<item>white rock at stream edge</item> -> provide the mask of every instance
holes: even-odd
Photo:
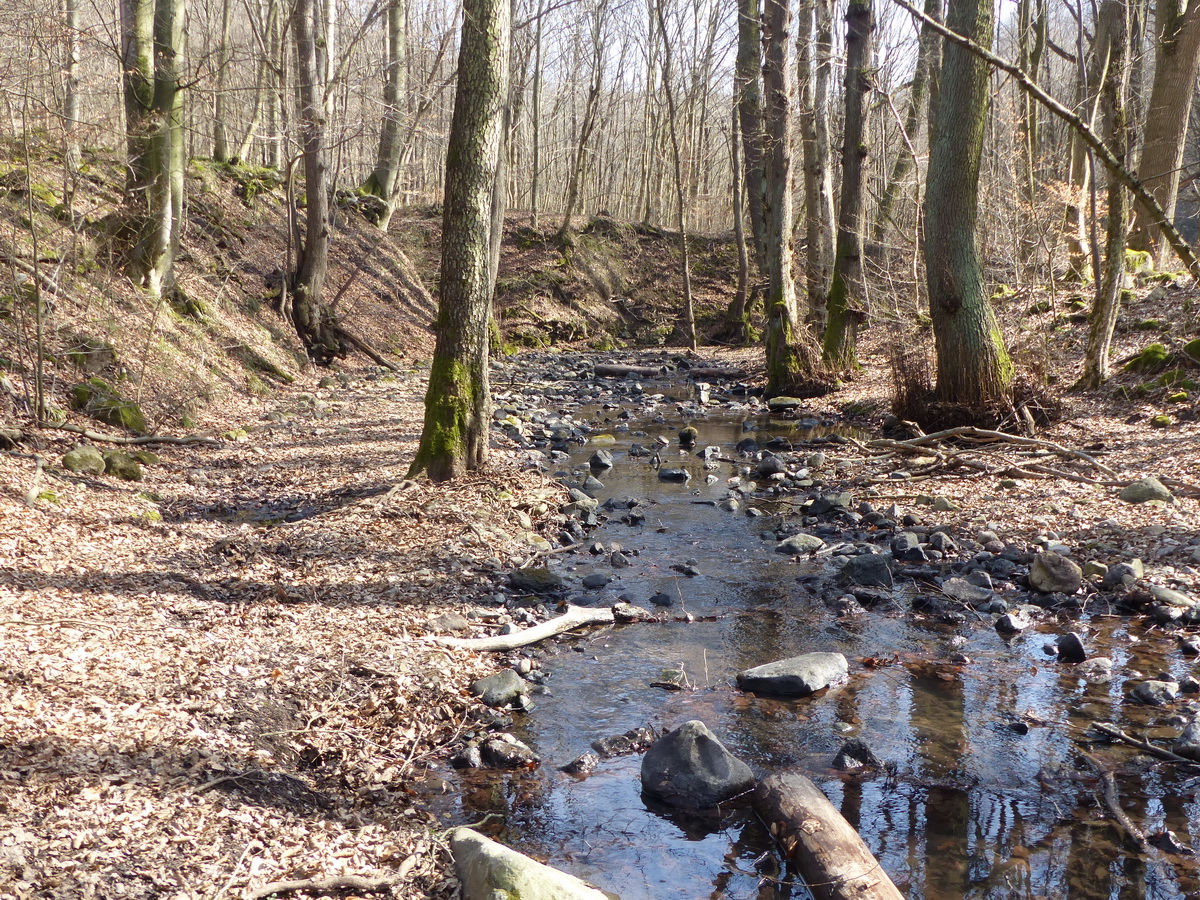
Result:
[[[451,832],[450,841],[464,900],[493,900],[515,898],[522,900],[610,900],[611,896],[572,876],[542,864],[496,842],[469,828],[460,827]]]

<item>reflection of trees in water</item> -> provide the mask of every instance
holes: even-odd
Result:
[[[546,809],[552,792],[548,777],[542,770],[529,773],[504,773],[494,771],[471,773],[464,776],[461,792],[461,801],[464,818],[470,822],[484,822],[478,828],[494,839],[513,847],[527,846],[536,841],[538,837],[547,835],[552,816]]]

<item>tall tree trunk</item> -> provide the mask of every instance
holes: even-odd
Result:
[[[730,143],[733,220],[733,228],[738,261],[738,279],[735,294],[727,309],[722,336],[731,342],[741,344],[751,339],[752,329],[750,318],[750,264],[744,224],[745,208],[744,176],[740,151],[741,147],[740,111],[735,104],[732,114]]]
[[[327,273],[330,236],[328,176],[325,141],[325,68],[320,50],[320,32],[323,22],[316,0],[297,0],[292,13],[291,26],[295,41],[300,109],[300,125],[305,181],[306,208],[303,246],[299,248],[296,270],[292,280],[292,321],[310,357],[319,365],[327,365],[335,359],[346,356],[347,348],[334,316],[323,300],[323,288]]]
[[[403,146],[401,130],[402,107],[407,89],[405,10],[403,0],[388,0],[386,15],[386,74],[383,93],[384,107],[379,145],[375,167],[362,186],[365,192],[389,201],[396,189]],[[381,230],[387,231],[389,215],[377,222]]]
[[[287,60],[284,49],[283,33],[283,15],[279,0],[271,0],[267,24],[269,39],[268,119],[267,164],[276,169],[283,168],[283,134],[285,130],[287,114],[286,104]]]
[[[81,161],[81,150],[79,133],[80,119],[80,105],[79,72],[82,45],[79,21],[79,0],[65,0],[66,51],[65,55],[63,116],[65,129],[65,155],[68,172],[73,176],[79,173]]]
[[[1158,0],[1156,27],[1158,37],[1155,74],[1144,130],[1145,137],[1139,170],[1139,178],[1166,212],[1168,221],[1174,221],[1184,150],[1200,61],[1200,5],[1193,0]],[[1159,229],[1139,206],[1135,212],[1130,244],[1133,248],[1152,253],[1157,267],[1164,267],[1171,251]]]
[[[906,140],[902,142],[879,202],[872,234],[872,243],[877,246],[882,245],[901,190],[915,162],[910,147],[915,147],[926,115],[926,99],[931,76],[935,67],[935,51],[938,39],[936,34],[926,25],[922,24],[919,32],[918,43],[918,54],[909,91],[909,96],[904,125]],[[941,20],[942,0],[924,0],[924,14],[937,21]]]
[[[980,161],[989,106],[990,66],[958,44],[947,44],[943,50],[939,100],[933,127],[925,205],[925,254],[929,299],[937,356],[937,392],[940,400],[980,412],[1006,400],[1014,370],[985,291],[976,238]],[[991,48],[994,28],[992,0],[950,0],[947,27],[987,48]]]
[[[671,64],[671,46],[668,38],[662,0],[656,0],[656,11],[664,49],[663,83],[668,107],[668,124],[674,164],[678,220],[680,235],[684,298],[683,321],[683,330],[693,351],[697,349],[697,339],[694,304],[692,292],[690,259],[688,241],[688,204],[685,194],[683,161],[678,136],[678,122]]]
[[[228,107],[228,97],[226,89],[229,63],[229,49],[232,0],[222,0],[221,9],[221,29],[215,57],[217,80],[214,107],[213,140],[212,159],[224,164],[229,158],[227,127]]]
[[[503,147],[504,109],[507,101],[511,19],[510,0],[465,0],[456,95],[446,163],[440,296],[436,346],[430,374],[421,442],[409,475],[426,472],[433,481],[444,481],[482,467],[487,459],[491,399],[488,378],[488,353],[490,234],[497,175]]]
[[[532,93],[531,137],[532,149],[532,164],[530,198],[530,224],[533,229],[539,228],[539,195],[541,168],[541,92],[543,72],[542,63],[543,35],[543,21],[545,13],[545,0],[538,0],[537,17],[535,29],[534,67]]]
[[[121,0],[123,77],[128,157],[126,205],[136,238],[128,259],[130,276],[157,297],[172,286],[173,261],[178,247],[183,209],[183,106],[176,65],[178,51],[182,43],[185,8],[183,0]]]
[[[842,154],[842,185],[834,273],[827,304],[827,324],[823,345],[824,362],[833,369],[848,369],[857,366],[855,347],[858,326],[866,314],[863,292],[862,223],[866,186],[865,165],[870,143],[868,102],[874,76],[872,56],[873,13],[871,0],[849,0],[847,15],[844,140]]]
[[[764,214],[764,154],[762,78],[761,15],[760,0],[738,0],[738,41],[735,68],[735,102],[737,106],[745,169],[745,190],[753,240],[754,256],[760,273],[767,269],[767,244]]]
[[[1120,306],[1120,296],[1125,270],[1125,243],[1128,231],[1130,201],[1126,188],[1111,170],[1108,175],[1105,262],[1102,274],[1097,280],[1081,383],[1085,387],[1097,387],[1109,378],[1111,342]],[[1128,165],[1130,146],[1129,122],[1126,109],[1131,65],[1130,53],[1131,12],[1128,4],[1122,0],[1104,0],[1098,16],[1107,23],[1102,27],[1098,21],[1096,33],[1107,37],[1106,46],[1097,46],[1095,52],[1107,55],[1106,75],[1100,89],[1105,138],[1110,149],[1123,165]]]
[[[571,228],[589,157],[589,142],[595,126],[603,80],[605,48],[603,44],[604,26],[609,0],[597,0],[591,36],[592,65],[591,80],[580,125],[574,160],[569,173],[564,208],[564,217],[558,233],[558,240],[565,244],[571,241]]]
[[[829,127],[829,88],[832,66],[832,0],[802,0],[797,48],[800,97],[799,119],[804,151],[804,177],[806,256],[805,269],[807,296],[808,320],[819,334],[825,330],[827,298],[830,290],[834,261],[834,216]]]
[[[766,395],[809,396],[825,392],[830,384],[820,361],[820,350],[807,326],[798,319],[793,274],[790,112],[791,108],[791,69],[789,61],[791,14],[788,0],[764,0],[764,64],[763,68],[765,157],[764,221],[766,234],[768,288],[765,300],[766,321],[765,344],[767,371]]]

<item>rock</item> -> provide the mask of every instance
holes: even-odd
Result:
[[[768,409],[772,413],[777,413],[794,412],[804,406],[804,401],[798,398],[785,396],[779,396],[771,398],[767,402]]]
[[[967,605],[974,606],[990,602],[994,599],[995,595],[991,589],[978,586],[963,578],[956,577],[947,579],[941,584],[942,591],[951,598]]]
[[[81,410],[101,421],[114,427],[124,428],[143,435],[147,429],[146,419],[139,405],[135,402],[123,398],[108,384],[102,379],[96,377],[71,387],[71,404],[73,409]]]
[[[639,622],[649,622],[656,621],[655,615],[649,611],[637,606],[627,603],[616,603],[612,608],[614,618],[616,622],[625,624]]]
[[[698,441],[699,435],[696,428],[689,426],[680,430],[678,437],[680,446],[689,449],[695,447]]]
[[[805,463],[806,467],[813,470],[821,468],[826,463],[826,455],[821,452],[815,452],[806,456]]]
[[[824,541],[814,535],[801,532],[778,543],[775,548],[776,552],[794,555],[805,555],[823,549],[826,545]]]
[[[673,605],[673,600],[669,595],[663,592],[657,592],[649,597],[649,602],[654,605],[662,607],[668,607]]]
[[[596,753],[588,751],[582,754],[570,762],[560,767],[560,771],[579,777],[589,774],[599,765],[600,759]]]
[[[471,694],[477,697],[486,705],[493,708],[502,708],[511,706],[524,707],[524,696],[528,690],[528,684],[511,668],[474,681],[469,688]]]
[[[690,480],[691,476],[687,469],[680,468],[666,468],[658,470],[658,479],[665,482],[684,483]]]
[[[1088,681],[1094,683],[1101,683],[1109,681],[1112,675],[1113,663],[1111,659],[1106,657],[1093,657],[1079,664],[1076,671]]]
[[[1073,594],[1082,586],[1082,570],[1074,561],[1053,551],[1039,553],[1034,559],[1029,572],[1029,583],[1032,588],[1042,593],[1058,593]]]
[[[487,766],[495,768],[515,768],[534,767],[539,761],[539,757],[530,747],[510,734],[504,733],[488,738],[481,743],[480,748],[482,760]]]
[[[104,453],[105,472],[116,477],[126,481],[142,481],[144,476],[141,465],[127,452],[119,450],[109,450]]]
[[[890,589],[895,585],[887,556],[881,553],[870,553],[852,557],[843,567],[841,573],[843,578],[852,585],[875,586]]]
[[[1155,476],[1148,476],[1123,488],[1119,495],[1120,500],[1133,504],[1138,504],[1153,501],[1169,503],[1175,499],[1172,494]]]
[[[958,551],[958,546],[952,537],[944,532],[938,531],[929,536],[929,546],[945,554],[954,553]]]
[[[602,449],[596,449],[589,458],[589,466],[593,469],[599,470],[612,468],[614,464],[613,454],[610,451]]]
[[[585,576],[582,580],[582,585],[585,589],[592,590],[597,590],[606,586],[611,579],[607,575],[600,573],[593,573]]]
[[[129,455],[143,466],[148,467],[159,465],[161,461],[159,456],[151,451],[143,450],[133,450],[129,451]]]
[[[897,560],[909,562],[922,562],[927,561],[927,556],[921,545],[920,538],[917,534],[910,532],[903,532],[895,536],[891,544],[893,555]]]
[[[626,568],[632,565],[628,555],[622,551],[616,550],[611,553],[609,559],[610,565],[614,568]]]
[[[1105,578],[1109,570],[1109,566],[1101,562],[1094,560],[1088,560],[1083,564],[1082,569],[1083,577],[1091,579],[1096,578],[1102,580]]]
[[[515,570],[509,574],[509,584],[516,591],[531,593],[551,593],[562,589],[563,585],[562,577],[543,566]]]
[[[728,512],[736,511],[742,507],[738,499],[732,497],[728,497],[718,502],[717,507]]]
[[[744,691],[752,691],[785,696],[806,696],[845,679],[848,673],[848,665],[844,654],[833,652],[813,652],[751,668],[738,674],[737,679],[738,687]]]
[[[1104,588],[1109,589],[1125,586],[1129,586],[1144,577],[1144,566],[1140,559],[1135,558],[1126,563],[1120,563],[1110,567],[1102,582]]]
[[[1200,603],[1198,599],[1182,592],[1161,586],[1151,584],[1148,589],[1156,601],[1169,606],[1182,609],[1191,609]]]
[[[450,632],[459,632],[467,630],[470,626],[469,621],[464,617],[456,613],[446,613],[429,620],[426,624],[426,629],[431,632],[439,633]]]
[[[996,631],[1007,634],[1012,634],[1020,632],[1032,625],[1033,621],[1029,613],[1023,610],[1018,609],[1011,611],[1000,617],[995,624]]]
[[[1131,694],[1131,698],[1143,704],[1154,706],[1166,706],[1174,702],[1179,693],[1179,686],[1177,682],[1153,680],[1148,680],[1142,682],[1135,687]]]
[[[104,474],[106,466],[104,458],[100,451],[95,447],[87,444],[80,444],[63,456],[63,465],[67,470],[78,473],[93,475],[99,475]]]
[[[696,809],[709,808],[753,788],[755,780],[749,766],[734,757],[701,721],[694,720],[685,723],[665,735],[646,751],[641,768],[641,783],[646,792],[674,806]]]
[[[1087,651],[1080,635],[1076,633],[1067,633],[1056,638],[1055,645],[1059,662],[1068,663],[1083,663],[1087,658]]]
[[[588,475],[584,480],[581,486],[581,490],[590,497],[594,498],[598,492],[604,489],[604,484],[592,475]]]
[[[786,472],[786,463],[782,458],[773,454],[765,454],[759,462],[756,468],[756,474],[760,477],[768,477],[775,474],[781,474]]]
[[[958,511],[962,508],[952,500],[944,496],[938,496],[933,499],[932,507],[934,511],[945,512],[951,512]]]
[[[522,900],[606,900],[607,895],[577,878],[544,865],[485,837],[472,829],[461,827],[451,831],[450,843],[463,900],[504,900],[518,897]]]
[[[1172,751],[1179,755],[1195,761],[1200,761],[1200,714],[1190,720],[1172,746]]]
[[[833,759],[833,768],[844,771],[865,767],[882,768],[882,762],[865,742],[860,739],[851,739],[844,744]]]
[[[648,748],[658,740],[659,736],[652,726],[642,726],[629,730],[623,734],[597,740],[592,742],[592,747],[602,758],[608,758],[642,752]]]

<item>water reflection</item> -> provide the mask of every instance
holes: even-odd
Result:
[[[970,623],[958,631],[883,612],[839,622],[824,600],[796,581],[818,564],[781,557],[759,535],[773,524],[693,503],[722,498],[735,467],[723,463],[714,485],[697,457],[679,458],[694,474],[688,485],[662,485],[646,461],[627,458],[624,437],[612,448],[617,465],[602,476],[606,495],[652,497],[657,501],[645,527],[610,524],[594,537],[637,552],[629,569],[612,570],[602,558],[560,559],[557,564],[574,579],[597,570],[617,577],[605,596],[667,592],[699,621],[622,627],[585,636],[578,652],[561,645],[546,648],[550,691],[521,722],[520,734],[542,754],[544,768],[523,775],[464,777],[458,817],[462,822],[497,815],[489,829],[507,843],[603,886],[624,898],[766,900],[808,897],[779,871],[767,833],[741,808],[705,819],[647,803],[640,791],[638,756],[608,760],[582,781],[555,771],[594,741],[649,723],[666,729],[692,718],[702,719],[735,753],[764,772],[791,766],[815,778],[911,900],[1068,898],[1072,900],[1177,900],[1200,890],[1192,862],[1185,880],[1175,875],[1176,863],[1144,867],[1097,798],[1099,782],[1078,751],[1087,727],[1097,720],[1133,721],[1138,727],[1161,728],[1162,712],[1129,708],[1120,683],[1087,683],[1074,669],[1049,662],[1044,632],[1002,639],[985,623]],[[1200,834],[1200,811],[1189,775],[1130,755],[1117,774],[1122,808],[1147,832],[1169,827],[1188,845]],[[811,650],[840,650],[851,660],[851,681],[818,697],[790,700],[741,694],[731,686],[738,670]],[[1138,636],[1121,620],[1096,619],[1087,625],[1089,647],[1112,658],[1116,669],[1183,672],[1171,641],[1151,633]],[[888,766],[886,771],[835,773],[830,760],[848,737],[861,737]],[[739,420],[702,421],[700,445],[721,444],[729,455],[744,431]],[[683,670],[694,689],[671,694],[649,686],[668,668]],[[695,557],[701,576],[683,578],[669,566]],[[673,441],[675,430],[663,425],[658,432]],[[838,448],[823,447],[833,462]]]

